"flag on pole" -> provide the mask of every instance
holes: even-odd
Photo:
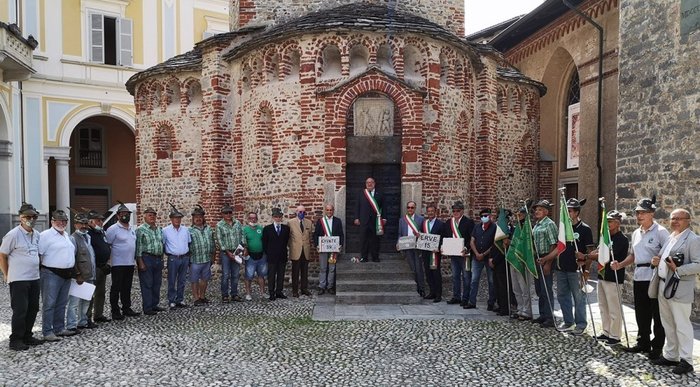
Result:
[[[519,221],[516,221],[515,229],[513,235],[509,248],[506,255],[506,260],[511,264],[514,269],[516,269],[519,273],[524,274],[525,267],[523,262],[517,256],[518,248],[520,244],[521,232],[522,228]]]
[[[566,242],[574,242],[574,236],[572,224],[570,219],[565,200],[562,193],[560,207],[560,214],[558,234],[557,251],[558,255],[566,250]]]
[[[517,258],[523,262],[525,268],[536,278],[538,278],[537,268],[536,268],[533,244],[533,233],[530,219],[528,214],[526,217],[525,223],[522,229],[516,253]]]
[[[508,238],[508,224],[505,211],[503,208],[500,208],[498,217],[496,225],[496,230],[494,240],[495,246],[502,252],[500,253],[506,254],[506,250],[504,245],[504,241]]]
[[[598,272],[602,275],[604,272],[606,264],[610,262],[611,252],[612,251],[610,234],[607,219],[607,213],[604,203],[602,207],[602,212],[600,234],[598,248]]]

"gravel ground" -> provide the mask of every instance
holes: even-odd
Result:
[[[670,372],[670,368],[651,365],[644,356],[621,353],[592,341],[589,336],[573,337],[526,322],[463,320],[399,320],[315,322],[311,318],[315,298],[306,297],[268,302],[257,295],[252,302],[225,304],[218,303],[218,281],[209,291],[213,303],[205,307],[194,307],[107,323],[56,343],[49,343],[21,352],[9,351],[10,324],[9,292],[6,284],[0,285],[0,335],[3,347],[0,351],[0,385],[92,385],[115,386],[153,385],[259,385],[446,386],[538,386],[542,385],[563,386],[643,386],[697,386],[700,382],[695,374],[679,377]],[[136,280],[133,294],[135,310],[141,308]],[[39,320],[34,332],[40,330]]]

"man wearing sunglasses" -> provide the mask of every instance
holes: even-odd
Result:
[[[31,346],[44,343],[43,341],[33,338],[32,329],[39,310],[40,282],[40,262],[38,253],[39,239],[39,233],[34,231],[34,226],[37,219],[38,213],[31,204],[23,203],[19,210],[20,225],[9,231],[3,238],[0,247],[0,269],[5,280],[9,285],[12,314],[10,339],[9,346],[11,350],[19,351],[26,350]]]

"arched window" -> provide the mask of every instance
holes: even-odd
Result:
[[[394,73],[393,61],[392,56],[393,58],[391,46],[388,44],[383,44],[378,47],[377,53],[377,65],[383,70],[389,73]]]
[[[361,45],[354,45],[350,50],[350,75],[354,75],[360,73],[366,69],[368,65],[369,57],[369,52],[367,48]]]
[[[323,50],[322,55],[322,70],[321,79],[328,79],[340,77],[342,75],[341,68],[341,54],[339,48],[333,45],[329,45]]]
[[[580,106],[580,87],[578,71],[575,67],[569,80],[566,92],[565,118],[566,117],[564,128],[566,135],[566,163],[565,168],[568,170],[579,168],[580,142],[581,123]]]

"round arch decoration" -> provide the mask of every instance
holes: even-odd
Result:
[[[135,117],[134,113],[118,108],[113,107],[106,112],[101,106],[92,106],[85,108],[79,107],[70,112],[67,116],[68,118],[58,130],[57,138],[60,140],[58,146],[65,147],[70,146],[70,141],[73,130],[77,127],[79,123],[88,118],[98,116],[106,116],[116,119],[124,124],[135,134]]]

